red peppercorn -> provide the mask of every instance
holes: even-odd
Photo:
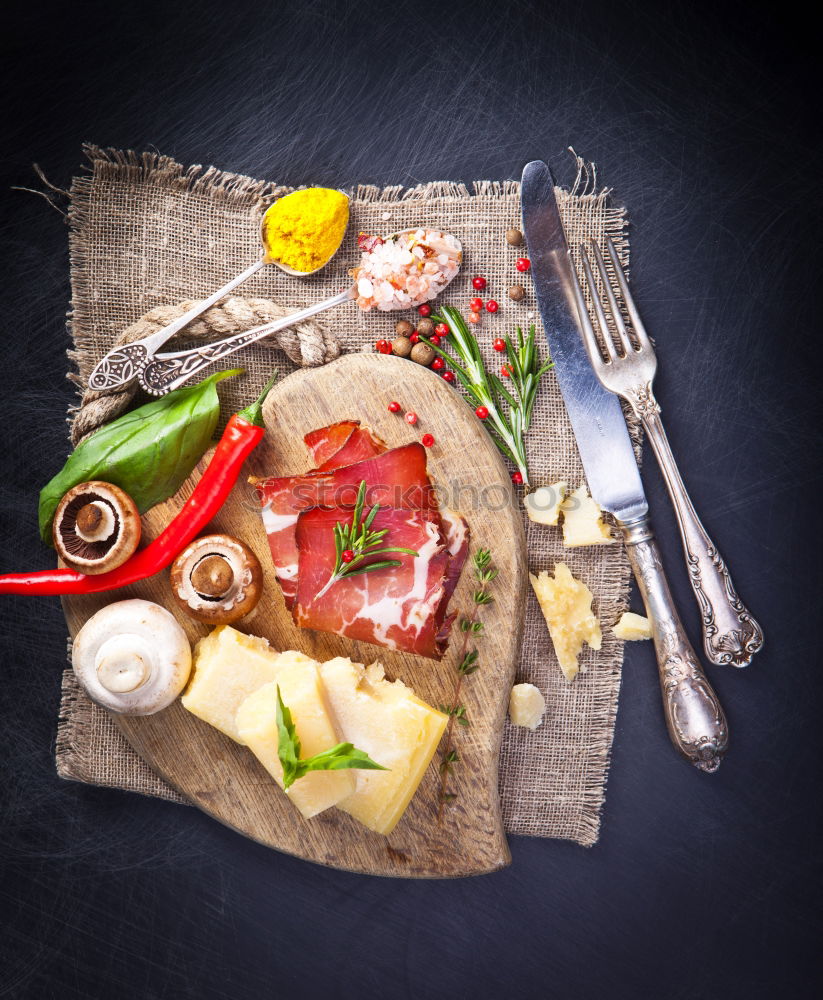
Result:
[[[478,275],[473,277],[472,282],[473,287],[478,290],[482,290],[486,288],[487,282],[485,278]]]
[[[410,340],[412,344],[417,344],[420,339],[420,335],[415,329],[410,336]]]
[[[447,382],[451,384],[455,382],[456,378],[453,372],[449,370],[446,370],[441,373],[442,378]]]
[[[483,300],[478,297],[471,299],[469,306],[470,310],[477,312],[481,311],[483,308]]]
[[[411,425],[417,424],[418,419],[417,414],[412,411],[405,413],[405,420]]]
[[[523,483],[523,475],[518,471],[516,471],[511,474],[511,478],[513,483],[518,485]]]
[[[506,345],[505,340],[501,338],[494,339],[493,345],[492,345],[495,351],[502,352],[506,350]]]
[[[441,340],[439,336],[433,333],[428,339],[429,343],[435,346],[440,346]]]
[[[438,323],[435,327],[435,334],[440,337],[446,337],[450,333],[450,329],[446,323]]]
[[[531,264],[530,259],[523,257],[517,259],[515,265],[516,269],[520,272],[526,272],[530,270]]]
[[[341,554],[341,560],[346,563],[350,563],[354,558],[354,554],[353,550],[349,549],[344,549]]]
[[[388,410],[393,413],[398,413],[401,409],[399,402],[391,401],[388,405]]]
[[[497,312],[499,308],[498,302],[490,298],[486,304],[486,308],[488,312],[493,313]]]
[[[433,446],[435,442],[434,436],[428,433],[422,437],[421,441],[424,446],[428,448]]]
[[[505,365],[501,367],[501,374],[505,377],[510,377],[511,373],[507,366],[506,367]]]
[[[471,323],[475,324],[479,323],[480,319],[480,314],[475,311],[470,311],[468,315],[468,319]]]
[[[489,411],[487,407],[481,405],[476,408],[475,413],[479,419],[484,420],[489,416]]]
[[[432,361],[431,368],[436,371],[439,371],[445,368],[445,360],[441,357],[437,357]]]
[[[390,342],[384,339],[381,339],[376,342],[375,346],[377,351],[384,354],[391,354],[392,350],[392,346]]]
[[[432,312],[432,308],[429,304],[425,303],[418,306],[418,312],[420,316],[426,318],[430,316]]]

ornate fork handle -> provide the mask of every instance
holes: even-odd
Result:
[[[688,640],[674,605],[663,569],[658,548],[647,519],[643,517],[631,522],[619,522],[625,541],[627,551],[653,630],[666,723],[673,744],[685,758],[700,770],[712,772],[717,769],[728,746],[728,726],[724,712]]]
[[[635,413],[641,420],[660,465],[676,513],[691,583],[701,610],[705,652],[708,659],[715,664],[729,664],[736,667],[746,667],[763,643],[763,632],[738,595],[724,561],[699,519],[680,475],[660,417],[660,409],[649,382],[637,386],[625,394]]]

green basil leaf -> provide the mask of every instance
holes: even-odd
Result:
[[[363,751],[356,748],[350,743],[343,743],[305,759],[299,759],[300,745],[290,711],[283,702],[278,684],[277,691],[276,722],[278,730],[278,754],[283,771],[284,788],[288,789],[295,781],[312,771],[320,771],[346,769],[371,769],[388,770],[375,762]]]
[[[299,762],[299,766],[306,772],[321,770],[359,769],[366,769],[389,770],[374,761],[363,751],[355,747],[350,743],[341,743],[334,747]]]
[[[102,480],[120,487],[133,498],[141,513],[173,495],[188,476],[211,443],[219,415],[219,400],[216,388],[217,382],[242,370],[237,369],[217,373],[193,386],[184,386],[123,415],[101,428],[79,445],[69,457],[61,471],[44,486],[40,493],[38,517],[42,541],[52,545],[51,528],[55,511],[64,494],[79,483],[91,480]]]
[[[301,775],[298,771],[300,746],[289,709],[284,705],[278,684],[277,689],[276,722],[278,730],[278,754],[283,770],[284,787],[287,789]]]

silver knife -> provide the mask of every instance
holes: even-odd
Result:
[[[524,167],[521,186],[522,220],[531,262],[537,300],[558,383],[572,425],[591,494],[602,509],[613,514],[623,534],[627,553],[652,625],[665,717],[671,740],[682,755],[700,770],[715,772],[728,745],[728,724],[721,706],[686,635],[674,604],[648,517],[648,506],[619,399],[601,386],[591,366],[581,335],[574,292],[574,271],[554,190],[554,179],[546,163],[534,160]]]

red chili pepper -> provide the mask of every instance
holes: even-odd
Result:
[[[245,460],[263,438],[265,430],[262,420],[262,404],[275,380],[273,375],[255,402],[230,418],[209,464],[179,513],[154,540],[115,570],[100,575],[87,575],[68,569],[56,569],[24,574],[9,574],[0,576],[0,594],[52,595],[97,593],[120,588],[150,577],[169,566],[183,548],[199,534],[220,509],[234,486]]]

